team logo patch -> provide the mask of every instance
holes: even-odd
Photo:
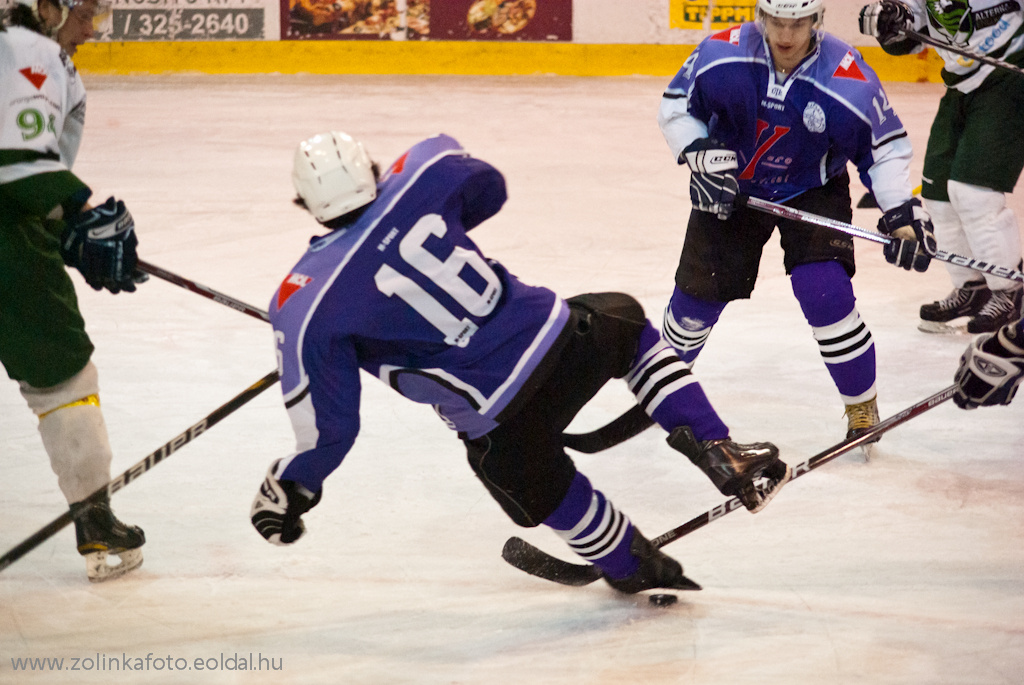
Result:
[[[714,34],[709,38],[712,40],[716,40],[728,42],[734,45],[739,45],[740,31],[741,27],[738,25]]]
[[[39,91],[47,78],[47,75],[41,67],[27,67],[18,71]]]
[[[707,327],[706,323],[700,319],[689,317],[683,317],[679,322],[680,325],[684,330],[693,332],[701,330]]]
[[[826,129],[826,117],[822,108],[815,101],[810,101],[807,105],[803,113],[803,122],[808,131],[815,133],[823,133]]]
[[[833,77],[844,78],[849,78],[867,82],[866,78],[856,63],[853,52],[849,50],[833,74]]]
[[[280,310],[289,298],[299,290],[309,284],[313,280],[311,277],[297,273],[292,273],[286,277],[279,288],[277,300],[277,309]]]

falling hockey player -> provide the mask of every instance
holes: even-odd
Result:
[[[875,352],[871,333],[857,310],[851,279],[855,271],[853,239],[837,231],[761,214],[742,205],[741,193],[847,222],[852,218],[847,162],[852,161],[885,214],[879,228],[896,239],[884,248],[887,261],[907,269],[925,270],[935,249],[930,220],[912,193],[908,172],[912,151],[907,136],[877,78],[855,49],[820,30],[824,10],[821,0],[757,0],[757,20],[727,29],[705,39],[686,61],[663,95],[658,122],[676,161],[689,167],[692,206],[673,291],[665,315],[662,332],[687,364],[694,362],[729,301],[751,297],[763,247],[778,226],[786,273],[827,368],[846,407],[848,437],[855,436],[878,423]]]
[[[523,284],[496,261],[486,259],[466,233],[497,212],[506,200],[505,180],[495,168],[468,155],[452,138],[442,135],[415,144],[380,177],[361,143],[342,133],[328,132],[303,141],[296,152],[293,179],[300,201],[330,233],[315,240],[281,285],[270,304],[285,403],[297,437],[297,452],[273,463],[252,505],[252,522],[263,537],[276,544],[292,544],[304,534],[303,515],[321,500],[323,480],[337,469],[355,441],[359,429],[360,368],[413,401],[430,404],[464,442],[472,470],[513,521],[522,526],[548,525],[584,558],[600,567],[611,587],[628,594],[654,588],[698,589],[676,561],[661,553],[576,467],[564,450],[562,432],[579,411],[610,378],[624,378],[647,414],[669,432],[669,444],[696,464],[723,493],[737,495],[751,512],[762,509],[791,475],[771,443],[736,444],[690,372],[646,318],[637,300],[620,293],[585,294],[565,301],[549,289]]]
[[[78,551],[85,557],[89,579],[96,582],[120,575],[142,564],[143,531],[121,523],[112,513],[108,501],[82,502],[110,481],[111,450],[99,402],[97,369],[91,361],[93,346],[85,330],[73,284],[64,266],[76,266],[91,287],[115,292],[135,290],[136,239],[133,220],[122,202],[111,199],[96,209],[86,205],[92,191],[71,171],[83,133],[86,91],[70,58],[93,33],[93,19],[99,8],[95,0],[18,0],[10,15],[10,27],[0,26],[0,309],[0,360],[39,420],[38,428],[60,487],[74,515]],[[107,554],[119,555],[120,564],[109,564]]]
[[[940,249],[1010,269],[1021,268],[1021,243],[1019,222],[1006,202],[1006,194],[1012,192],[1024,168],[1024,76],[939,48],[937,52],[944,61],[942,76],[946,88],[933,121],[924,158],[922,192],[925,207],[934,219],[936,238]],[[883,0],[864,7],[860,14],[861,33],[874,36],[888,54],[903,55],[922,52],[924,45],[902,32],[912,30],[968,51],[1024,67],[1024,11],[1019,1],[977,0],[951,2]],[[955,289],[944,299],[920,306],[920,330],[927,332],[957,332],[965,318],[967,333],[992,332],[1022,316],[1022,283],[987,274],[982,279],[976,271],[950,263],[945,264]]]

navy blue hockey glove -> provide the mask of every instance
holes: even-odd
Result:
[[[860,33],[875,37],[881,45],[889,45],[907,39],[903,32],[913,29],[914,21],[911,9],[903,3],[896,0],[883,0],[863,7],[860,12]]]
[[[736,152],[723,148],[719,142],[712,138],[703,138],[695,141],[685,148],[680,155],[680,162],[685,162],[691,170],[690,193],[692,206],[700,211],[716,214],[719,220],[727,220],[732,213],[739,190],[737,180],[732,171],[738,168]]]
[[[937,245],[930,217],[923,207],[919,199],[913,198],[903,204],[886,212],[879,221],[878,228],[882,233],[893,238],[884,246],[884,254],[887,261],[902,268],[922,272],[926,271],[932,258],[937,253]]]
[[[254,500],[250,513],[252,524],[263,537],[273,544],[283,546],[297,541],[306,532],[301,516],[320,502],[323,490],[313,493],[297,483],[289,480],[279,480],[274,473],[281,460],[277,460],[271,466]]]
[[[138,241],[134,231],[134,220],[122,201],[110,197],[103,205],[86,210],[68,219],[61,241],[61,254],[66,265],[77,268],[91,287],[96,290],[106,289],[115,294],[122,290],[132,292],[136,290],[135,284],[149,278],[136,270]]]
[[[955,404],[964,409],[973,409],[980,406],[1007,405],[1011,402],[1024,376],[1024,336],[1021,332],[1019,323],[1010,323],[994,334],[990,333],[976,337],[963,353],[955,378],[956,388],[953,398]]]

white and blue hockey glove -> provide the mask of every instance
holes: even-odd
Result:
[[[739,190],[737,180],[732,171],[738,168],[736,151],[723,148],[719,142],[712,138],[702,138],[695,141],[685,148],[680,155],[680,162],[685,162],[691,170],[690,193],[692,206],[700,211],[716,214],[720,220],[727,220],[732,213]]]
[[[879,231],[892,238],[884,247],[884,255],[888,262],[907,270],[926,271],[932,258],[936,255],[937,247],[933,226],[930,217],[917,197],[912,199],[884,213],[878,224]]]
[[[994,334],[986,334],[976,337],[962,355],[955,377],[956,389],[952,400],[961,408],[971,410],[980,406],[1007,405],[1011,402],[1024,376],[1024,341],[1019,322],[1008,324]]]
[[[134,231],[134,220],[122,201],[110,197],[103,205],[86,210],[68,219],[61,241],[61,254],[66,265],[77,268],[91,287],[96,290],[106,289],[115,294],[121,291],[134,292],[136,283],[145,281],[148,277],[136,270],[138,241]]]
[[[278,480],[275,472],[281,460],[277,460],[271,465],[263,482],[253,502],[250,513],[252,524],[261,535],[272,544],[283,546],[297,541],[306,532],[301,516],[320,502],[322,495],[322,490],[316,493],[311,492],[296,482],[288,480]]]
[[[907,39],[903,32],[913,28],[914,22],[912,11],[908,6],[897,0],[883,0],[865,6],[861,9],[859,17],[861,34],[874,36],[882,46],[888,45]]]

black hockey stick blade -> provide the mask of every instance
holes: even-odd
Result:
[[[621,443],[639,434],[648,428],[654,425],[654,422],[639,405],[634,405],[624,413],[604,426],[592,432],[578,434],[568,433],[563,434],[564,446],[579,452],[589,454],[597,453]]]
[[[594,565],[583,565],[566,562],[549,555],[518,537],[513,536],[506,541],[502,551],[502,558],[511,565],[525,572],[543,579],[570,586],[585,586],[598,580],[603,576],[600,568]]]
[[[506,543],[502,556],[508,563],[529,574],[566,585],[586,585],[600,578],[602,573],[596,566],[571,563],[552,556],[519,538],[513,537]],[[857,437],[849,438],[793,467],[791,481],[874,439],[932,408],[952,398],[957,386],[950,386],[877,424]],[[651,540],[655,548],[661,548],[744,506],[737,497],[733,497],[718,506]]]
[[[244,391],[174,438],[87,497],[83,502],[97,501],[105,495],[111,495],[132,482],[229,415],[274,384],[279,380],[279,373],[275,370],[250,386]],[[51,537],[73,521],[70,509],[0,557],[0,572]]]

